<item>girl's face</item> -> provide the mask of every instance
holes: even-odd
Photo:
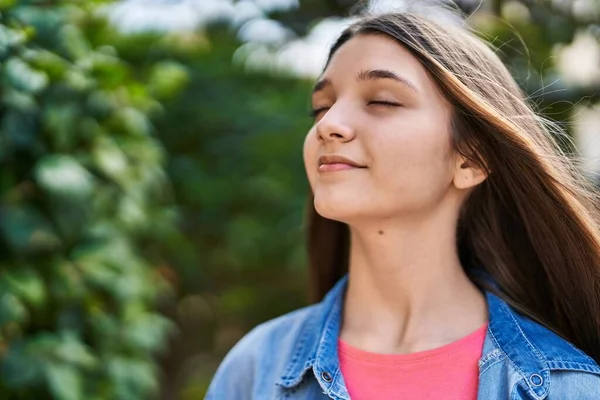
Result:
[[[324,217],[348,223],[363,218],[393,218],[404,215],[416,216],[430,213],[437,208],[454,188],[457,161],[451,146],[450,107],[418,60],[394,40],[383,35],[360,35],[351,39],[339,48],[315,86],[312,101],[315,117],[314,125],[307,134],[304,145],[304,163],[313,193],[317,212]],[[327,155],[338,155],[348,158],[361,167],[350,167],[338,164],[319,165],[320,160],[326,163],[336,162]]]

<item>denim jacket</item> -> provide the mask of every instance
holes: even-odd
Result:
[[[300,309],[257,326],[236,344],[221,363],[209,387],[206,400],[285,399],[350,399],[339,364],[337,349],[337,342],[340,326],[343,295],[347,281],[347,275],[337,283],[320,303]],[[565,340],[510,308],[506,303],[492,293],[486,292],[489,315],[489,322],[484,343],[482,356],[478,363],[479,375],[478,400],[535,399],[565,400],[600,400],[600,368],[594,360]]]

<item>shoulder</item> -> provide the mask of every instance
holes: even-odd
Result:
[[[263,385],[274,385],[286,368],[286,362],[291,356],[295,346],[310,329],[308,325],[320,316],[321,303],[304,307],[263,323],[255,327],[241,339],[236,344],[227,354],[214,375],[207,394],[207,399],[215,398],[217,392],[220,398],[226,394],[229,398],[243,399],[248,398]],[[260,370],[260,374],[255,373]]]
[[[527,340],[533,348],[538,350],[547,363],[549,370],[570,370],[600,374],[600,366],[591,357],[564,338],[538,323],[524,316],[517,314],[517,318]]]
[[[526,392],[533,398],[544,398],[549,395],[553,398],[575,398],[584,400],[597,396],[597,392],[600,387],[600,367],[595,360],[564,338],[542,325],[519,313],[498,297],[488,293],[488,300],[490,307],[490,324],[488,330],[491,338],[487,353],[494,355],[496,360],[507,359],[509,364],[500,363],[499,366],[506,364],[511,372],[508,376],[509,382],[518,383],[517,387]]]
[[[522,325],[525,332],[534,347],[538,349],[545,360],[550,373],[550,388],[549,395],[553,398],[565,399],[570,398],[581,400],[599,399],[600,383],[600,366],[588,355],[571,343],[543,326],[528,319],[524,319]]]
[[[588,355],[567,340],[541,324],[518,312],[500,298],[492,293],[487,293],[490,315],[489,330],[494,337],[498,346],[517,364],[537,364],[545,369],[554,369],[561,370],[565,368],[595,373],[600,373],[600,366]]]
[[[564,338],[558,335],[549,329],[523,316],[518,315],[519,323],[522,329],[528,345],[532,348],[534,352],[538,352],[549,373],[549,389],[548,394],[550,398],[587,400],[598,399],[600,387],[600,367],[595,360]]]

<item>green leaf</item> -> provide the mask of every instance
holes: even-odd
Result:
[[[0,10],[3,10],[13,6],[16,2],[18,0],[0,0]]]
[[[42,378],[42,374],[41,365],[36,360],[32,358],[27,350],[27,342],[16,342],[12,343],[4,357],[0,359],[0,380],[5,385],[16,388],[21,388],[34,387]]]
[[[67,155],[61,155],[53,154],[43,157],[36,165],[34,173],[38,184],[50,194],[76,201],[84,201],[92,194],[94,187],[93,177],[75,158]]]
[[[5,293],[0,295],[0,326],[4,325],[9,322],[13,322],[22,323],[26,321],[29,317],[27,309],[23,303],[18,297],[11,293]]]
[[[43,280],[38,272],[30,268],[19,268],[19,269],[6,273],[5,278],[10,291],[20,297],[26,302],[36,307],[42,306],[47,298],[47,292]]]
[[[5,63],[4,70],[4,80],[14,88],[27,92],[34,93],[38,93],[47,87],[48,82],[48,76],[43,72],[36,71],[30,67],[27,63],[16,57],[12,57]]]
[[[150,77],[149,90],[152,95],[160,99],[166,99],[171,98],[182,91],[183,89],[189,81],[189,74],[187,69],[183,64],[168,60],[157,63],[152,69],[150,73]]]
[[[89,225],[92,215],[93,208],[90,202],[91,198],[80,200],[76,198],[66,198],[56,199],[50,198],[51,209],[56,229],[60,234],[65,246],[69,247],[79,242],[86,229]]]
[[[96,166],[105,174],[118,182],[122,181],[122,176],[126,171],[128,167],[128,161],[126,156],[112,139],[104,136],[100,136],[95,140],[92,156]]]
[[[0,232],[4,237],[14,251],[21,253],[46,251],[57,249],[62,243],[42,214],[32,207],[28,206],[13,206],[0,210],[0,217],[3,222],[0,226]]]
[[[116,95],[106,91],[98,90],[91,93],[87,100],[87,106],[92,114],[99,117],[106,117],[118,107],[118,103]]]
[[[96,51],[88,54],[77,62],[77,66],[81,68],[89,75],[93,76],[99,83],[102,88],[107,89],[122,88],[124,84],[131,84],[125,81],[129,74],[129,70],[124,62],[113,55],[108,54]]]
[[[127,133],[135,135],[144,136],[151,134],[151,125],[148,119],[145,114],[134,108],[130,107],[127,107],[120,110],[117,114],[117,118],[120,123],[122,127]]]
[[[57,29],[64,23],[64,14],[61,9],[63,7],[41,7],[30,4],[24,4],[13,8],[11,11],[11,16],[13,16],[20,22],[26,26],[35,29],[36,35],[38,37],[55,37]],[[21,0],[19,3],[23,3]]]
[[[119,204],[118,213],[119,220],[125,224],[128,228],[133,230],[143,228],[149,221],[144,209],[141,205],[130,196],[128,196],[123,198]]]
[[[0,57],[4,57],[8,52],[9,49],[14,46],[25,41],[25,34],[12,29],[7,28],[6,26],[0,25]],[[4,8],[0,0],[0,2],[0,9]]]
[[[8,141],[16,148],[35,154],[43,150],[40,146],[40,142],[36,130],[35,122],[30,113],[12,110],[4,114],[1,124],[3,133],[5,134]]]
[[[33,67],[46,73],[50,79],[59,79],[69,67],[69,63],[63,58],[57,54],[45,49],[28,49],[22,53],[23,59],[30,63]]]
[[[79,28],[71,24],[67,24],[62,27],[59,34],[60,36],[60,42],[63,46],[67,52],[73,59],[77,59],[83,57],[91,51],[90,46],[82,32]]]
[[[76,143],[77,139],[81,137],[81,133],[78,124],[82,114],[81,105],[73,102],[56,104],[53,102],[44,107],[42,116],[44,127],[52,133],[50,139],[55,150],[61,152],[67,152],[72,150]]]
[[[124,334],[128,341],[136,347],[149,352],[153,352],[161,349],[169,332],[172,332],[173,324],[165,318],[158,315],[150,314],[144,314],[133,321],[127,324],[124,330]]]
[[[91,352],[89,348],[82,343],[74,336],[66,333],[54,349],[54,356],[59,360],[65,363],[71,364],[85,368],[89,368],[94,367],[98,362]]]
[[[85,92],[94,88],[96,84],[95,80],[88,76],[82,71],[72,68],[65,72],[64,81],[62,82],[75,91],[80,92]]]
[[[51,363],[46,366],[45,373],[53,398],[57,400],[83,400],[83,384],[81,375],[75,367],[61,363]]]
[[[114,270],[111,266],[101,262],[95,262],[91,260],[84,261],[78,261],[77,264],[83,273],[82,277],[87,282],[95,286],[99,286],[109,290],[114,290],[114,284],[120,277],[119,272]]]
[[[50,283],[50,289],[52,297],[59,301],[69,302],[73,301],[80,303],[85,296],[88,290],[82,278],[82,274],[71,261],[64,260],[56,260],[51,267],[53,271],[52,279]]]
[[[8,87],[3,90],[2,97],[2,102],[7,106],[19,111],[35,111],[37,108],[37,104],[35,98],[29,93],[20,91],[10,87]]]
[[[155,369],[152,363],[146,360],[143,360],[118,356],[113,356],[106,363],[108,371],[116,384],[117,396],[118,399],[129,400],[133,394],[142,398],[147,397],[142,394],[147,394],[151,392],[155,392],[158,388]]]

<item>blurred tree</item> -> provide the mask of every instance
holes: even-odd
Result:
[[[368,3],[368,1],[345,0],[301,0],[299,4],[298,8],[288,11],[275,11],[270,13],[270,17],[281,22],[300,36],[305,36],[309,31],[312,25],[316,22],[324,18],[333,17],[345,17],[351,12],[355,13],[363,9]]]
[[[575,1],[565,1],[560,8],[553,1],[510,0],[492,0],[491,13],[480,13],[473,18],[473,25],[481,36],[490,42],[522,88],[529,96],[531,103],[540,113],[561,124],[567,133],[571,134],[574,105],[582,103],[587,106],[597,103],[600,86],[592,81],[584,85],[568,85],[558,68],[557,48],[571,45],[577,34],[591,34],[600,37],[597,33],[600,28],[600,4],[592,0],[587,3],[591,8],[590,13],[583,15],[576,15],[573,11]],[[555,138],[567,153],[576,153],[572,139],[559,134]]]
[[[165,312],[180,325],[181,336],[171,342],[171,351],[163,362],[164,378],[163,398],[202,399],[211,376],[224,353],[250,328],[260,322],[306,304],[302,220],[307,185],[303,170],[301,149],[304,135],[311,125],[308,114],[310,83],[293,77],[262,72],[247,72],[241,62],[232,62],[232,57],[240,43],[225,25],[216,24],[207,28],[206,32],[172,36],[147,34],[122,38],[114,43],[120,54],[144,76],[153,76],[155,64],[164,59],[174,60],[185,69],[166,67],[173,78],[163,80],[172,82],[184,77],[188,81],[180,95],[164,102],[165,112],[157,124],[157,131],[169,155],[168,171],[180,209],[180,229],[164,241],[161,253],[167,255],[173,281],[178,292],[177,299]]]
[[[168,286],[160,274],[152,244],[173,227],[170,188],[163,166],[165,154],[149,119],[162,108],[148,93],[153,90],[169,95],[173,94],[159,75],[147,83],[137,80],[131,67],[119,58],[113,46],[93,41],[106,35],[107,26],[98,15],[99,1],[0,1],[0,76],[2,80],[0,111],[0,399],[148,399],[159,392],[154,354],[162,349],[172,324],[155,311],[160,294],[168,294]]]

